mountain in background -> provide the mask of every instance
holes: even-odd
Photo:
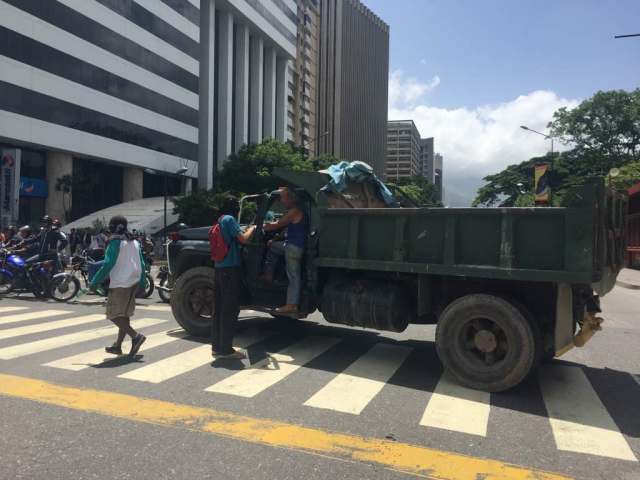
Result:
[[[444,194],[445,197],[444,204],[449,207],[469,207],[476,195],[477,191],[484,182],[476,177],[456,177],[445,179]]]

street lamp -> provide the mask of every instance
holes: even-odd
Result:
[[[325,137],[326,136],[328,136],[330,132],[328,131],[326,131],[324,132],[318,136],[312,141],[307,142],[307,150],[311,150],[310,149],[309,147],[313,144],[316,144],[317,146],[318,141]]]
[[[552,161],[553,161],[554,149],[554,138],[550,135],[539,132],[521,124],[520,128],[527,131],[543,136],[546,139],[550,140],[551,144],[551,151],[550,149],[551,157]]]
[[[163,220],[163,244],[166,243],[167,217],[167,199],[168,179],[171,174],[164,172],[157,171],[153,169],[149,168],[145,168],[144,172],[154,175],[163,175],[164,181],[164,190],[163,195],[164,199]],[[175,171],[173,175],[178,176],[182,176],[188,171],[188,167],[182,167]]]

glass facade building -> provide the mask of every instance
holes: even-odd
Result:
[[[77,193],[72,210],[74,218],[96,208],[159,193],[151,183],[163,183],[159,175],[142,174],[145,168],[164,176],[186,166],[186,181],[170,182],[186,188],[197,178],[203,187],[211,186],[214,173],[213,165],[220,166],[231,152],[248,142],[250,114],[261,116],[252,137],[276,136],[278,121],[285,122],[286,107],[278,117],[279,90],[286,92],[286,65],[295,55],[296,27],[296,3],[291,0],[0,0],[0,143],[3,148],[21,150],[21,177],[44,180],[48,187],[43,209],[29,206],[38,202],[21,197],[21,211],[47,210],[50,214],[62,217],[62,195],[54,188],[59,177],[100,174],[112,187],[96,189],[94,197]],[[228,143],[233,131],[246,134]],[[247,36],[246,47],[238,38]],[[263,95],[250,96],[258,88]],[[245,116],[233,115],[244,108]]]

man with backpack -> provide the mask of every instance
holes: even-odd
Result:
[[[228,358],[241,359],[246,357],[243,352],[234,350],[232,343],[240,308],[240,297],[242,277],[240,249],[240,244],[248,243],[256,227],[252,225],[243,233],[236,219],[239,212],[239,204],[238,199],[229,195],[223,202],[217,223],[209,230],[209,237],[211,249],[211,257],[215,265],[214,308],[214,315],[212,329],[212,354],[215,359],[222,358]]]

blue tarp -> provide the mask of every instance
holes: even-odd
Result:
[[[342,193],[350,183],[373,183],[377,188],[381,198],[388,206],[396,208],[400,205],[391,192],[381,180],[374,174],[371,166],[361,161],[354,161],[353,162],[341,161],[320,172],[329,175],[331,179],[328,185],[322,188],[323,191],[336,192]]]

